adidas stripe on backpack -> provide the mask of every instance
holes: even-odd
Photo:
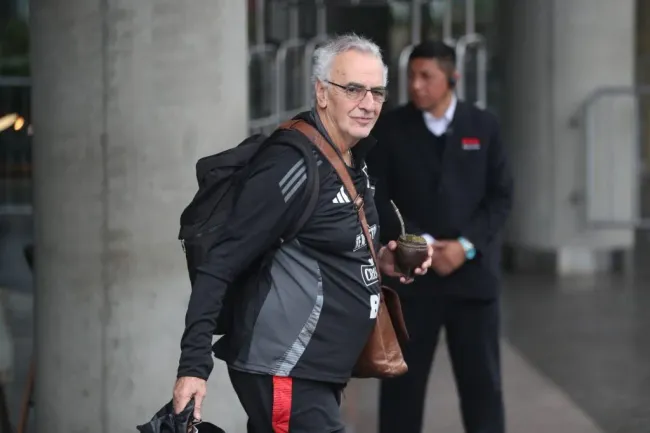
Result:
[[[302,199],[304,212],[282,239],[287,240],[293,238],[302,227],[313,211],[317,200],[319,184],[316,158],[313,152],[314,147],[308,139],[298,131],[280,128],[269,136],[261,134],[252,135],[233,148],[199,159],[196,165],[196,174],[198,185],[198,190],[192,200],[181,214],[179,238],[185,254],[190,281],[193,286],[198,268],[204,263],[210,249],[220,247],[214,244],[221,232],[228,229],[226,223],[241,187],[247,178],[252,160],[268,145],[290,145],[301,153],[306,162],[307,172],[307,185]],[[227,294],[219,318],[215,334],[220,335],[227,333],[232,314],[231,301],[232,297]],[[247,276],[242,275],[239,281]]]

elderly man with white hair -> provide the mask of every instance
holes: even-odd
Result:
[[[370,135],[386,98],[387,71],[378,46],[365,38],[354,35],[344,35],[331,40],[315,50],[314,69],[315,108],[295,116],[318,130],[343,161],[358,195],[352,198],[333,166],[315,145],[319,187],[315,210],[294,238],[280,242],[289,225],[304,209],[298,194],[306,188],[305,162],[301,153],[279,140],[261,151],[265,155],[255,159],[229,218],[228,232],[220,236],[193,284],[181,346],[181,355],[174,393],[174,408],[178,414],[193,397],[196,405],[194,417],[201,418],[201,404],[206,392],[206,382],[213,366],[212,354],[227,363],[232,384],[249,418],[248,431],[257,433],[284,432],[320,433],[344,431],[340,413],[341,392],[352,375],[353,368],[371,333],[376,320],[380,288],[378,272],[407,281],[394,267],[395,241],[383,247],[379,243],[379,222],[373,199],[374,190],[367,175],[365,156],[374,143]],[[226,292],[236,292],[238,314],[230,331],[211,348],[212,337]],[[362,204],[378,260],[373,260],[355,204]],[[250,271],[252,266],[257,271],[244,287],[232,284],[237,276]],[[427,259],[414,271],[418,275],[424,274],[431,263],[431,248]],[[268,257],[269,250],[271,258],[256,266],[259,257]]]

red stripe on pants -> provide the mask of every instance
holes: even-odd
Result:
[[[274,433],[289,433],[289,429],[292,401],[292,377],[281,377],[273,376],[273,398],[272,421],[272,425]]]

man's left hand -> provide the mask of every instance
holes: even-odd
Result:
[[[442,276],[446,276],[452,273],[462,266],[466,262],[465,250],[459,241],[453,240],[436,240],[433,245],[435,253],[432,262],[431,266],[438,275]]]
[[[394,241],[390,241],[387,245],[382,247],[378,255],[378,259],[379,263],[377,265],[381,273],[390,277],[399,277],[402,284],[409,284],[415,280],[412,278],[407,278],[401,273],[397,271],[395,264],[395,251],[397,247],[397,243]],[[428,247],[428,255],[426,260],[418,267],[414,271],[414,275],[424,275],[432,264],[432,258],[434,253],[434,249],[430,244]]]

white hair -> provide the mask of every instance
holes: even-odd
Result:
[[[383,82],[385,87],[388,82],[388,68],[383,61],[381,50],[377,44],[366,38],[352,33],[338,36],[331,39],[315,50],[312,77],[312,83],[314,84],[318,81],[325,83],[329,80],[334,59],[338,55],[350,51],[356,51],[373,55],[383,64]]]

